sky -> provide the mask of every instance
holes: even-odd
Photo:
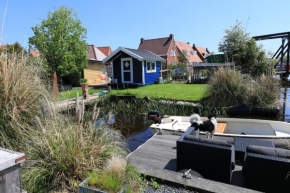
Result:
[[[11,44],[17,41],[28,49],[28,38],[34,35],[31,27],[41,23],[41,20],[46,19],[48,12],[52,12],[60,6],[65,5],[75,10],[84,27],[87,29],[87,43],[99,46],[111,46],[112,49],[116,49],[120,46],[131,48],[138,48],[140,42],[140,38],[151,39],[170,36],[168,34],[174,34],[175,40],[186,42],[194,43],[199,46],[206,48],[218,54],[218,46],[224,35],[224,30],[229,28],[235,24],[237,20],[241,21],[246,32],[253,36],[290,31],[290,0],[208,0],[204,1],[200,0],[8,0],[7,10],[4,25],[2,39],[2,44]],[[264,47],[268,51],[275,52],[281,44],[281,40],[265,40],[258,43],[263,43]],[[2,27],[3,22],[4,12],[7,0],[0,0],[0,23]]]

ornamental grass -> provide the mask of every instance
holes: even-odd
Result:
[[[39,99],[48,93],[45,85],[44,72],[42,67],[41,60],[32,57],[27,54],[18,54],[14,53],[10,54],[3,51],[0,55],[0,146],[16,150],[21,149],[22,135],[21,131],[27,129],[26,125],[31,123],[33,117],[39,113]]]
[[[263,75],[256,77],[252,77],[247,74],[243,74],[235,68],[225,67],[227,68],[220,68],[214,72],[209,81],[209,85],[205,92],[205,96],[204,100],[207,104],[217,106],[224,106],[226,107],[233,106],[245,103],[250,106],[265,107],[272,107],[277,105],[278,100],[280,92],[280,85],[279,81],[275,81],[270,75]]]

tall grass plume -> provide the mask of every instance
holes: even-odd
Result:
[[[3,52],[0,55],[0,140],[0,146],[7,147],[15,149],[22,137],[21,132],[24,128],[23,125],[30,123],[34,116],[39,113],[39,108],[38,103],[40,98],[47,93],[45,86],[45,82],[42,76],[44,71],[41,66],[40,61],[32,58],[29,55]]]
[[[120,134],[116,131],[111,130],[105,127],[94,128],[91,122],[85,122],[81,125],[70,118],[58,115],[56,119],[45,120],[43,126],[45,132],[37,131],[30,133],[30,140],[26,146],[27,162],[23,169],[23,182],[25,189],[31,192],[44,192],[55,191],[76,192],[78,183],[89,176],[89,172],[104,167],[107,160],[115,154],[124,155],[126,154],[125,148],[126,146],[124,141],[120,138]]]
[[[225,67],[227,68],[220,68],[214,72],[213,76],[209,79],[209,85],[205,93],[205,102],[212,105],[219,106],[225,106],[227,107],[237,105],[244,103],[250,106],[255,106],[266,107],[275,105],[279,96],[280,89],[279,88],[279,82],[274,80],[270,75],[266,76],[262,75],[258,77],[253,77],[247,74],[243,74],[235,68]]]

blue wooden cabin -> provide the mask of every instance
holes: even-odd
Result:
[[[120,47],[103,60],[103,63],[112,63],[113,78],[112,76],[113,83],[109,84],[113,86],[125,84],[131,87],[136,87],[142,85],[154,84],[161,75],[162,62],[166,61],[159,56],[152,53],[152,52],[145,50],[139,50]]]

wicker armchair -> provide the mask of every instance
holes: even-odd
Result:
[[[245,161],[243,167],[243,172],[245,179],[245,186],[248,188],[268,192],[290,192],[290,177],[287,179],[288,172],[290,172],[290,150],[270,147],[265,147],[259,146],[249,145],[246,150]]]
[[[227,183],[231,182],[232,175],[232,171],[235,165],[235,150],[233,145],[227,141],[214,139],[197,138],[189,134],[193,132],[193,128],[189,128],[177,141],[177,170],[187,169],[191,169],[201,174],[205,178],[213,180]]]

